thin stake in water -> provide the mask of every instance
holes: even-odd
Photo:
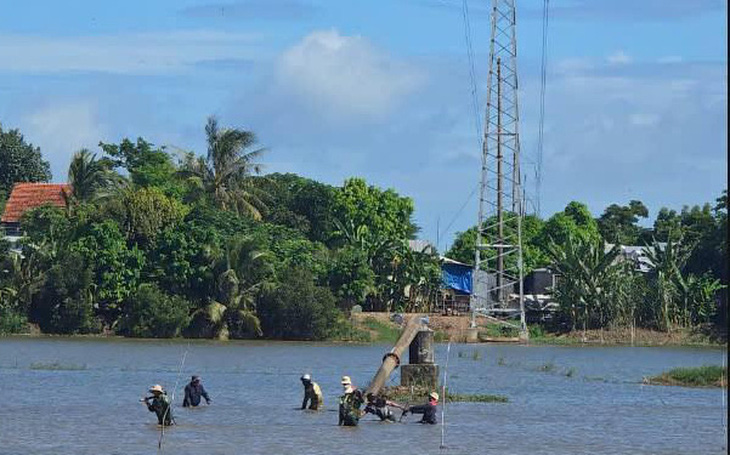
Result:
[[[162,454],[162,445],[164,434],[165,423],[165,419],[172,406],[174,402],[175,394],[178,386],[181,373],[185,363],[186,357],[188,353],[189,347],[189,342],[182,357],[181,363],[178,372],[175,384],[171,396],[170,403],[166,411],[163,415],[163,425],[161,425],[160,436],[158,442],[158,454]]]
[[[443,380],[442,387],[442,400],[443,398],[441,417],[441,442],[440,449],[446,449],[445,440],[445,414],[447,398],[446,393],[446,388],[448,365],[451,345],[450,341],[447,346],[446,360],[444,370]]]

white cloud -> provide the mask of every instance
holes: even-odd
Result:
[[[629,114],[629,120],[632,125],[641,127],[648,126],[652,126],[657,124],[660,120],[660,116],[656,114],[639,113]]]
[[[623,65],[631,63],[633,59],[623,51],[620,50],[608,56],[606,59],[609,64],[616,65]]]
[[[684,60],[681,56],[677,56],[676,55],[672,56],[665,56],[658,59],[657,58],[657,62],[663,64],[667,64],[680,63],[684,61]]]
[[[178,71],[196,63],[215,60],[251,59],[257,54],[254,45],[259,39],[253,34],[233,33],[203,30],[174,31],[93,36],[55,37],[24,35],[0,34],[0,71],[39,73],[48,73],[74,71],[92,71],[129,74],[153,74],[163,72]]]
[[[98,120],[95,106],[88,102],[73,102],[66,104],[47,106],[32,112],[23,119],[21,129],[27,138],[35,145],[40,147],[44,156],[51,164],[54,181],[65,181],[69,162],[74,152],[82,148],[87,148],[94,150],[99,141],[103,136]]]
[[[422,86],[425,77],[408,64],[396,60],[374,48],[368,40],[359,36],[344,36],[334,29],[316,31],[308,35],[281,55],[277,67],[277,81],[281,88],[302,99],[321,113],[331,116],[358,115],[369,117],[378,117],[388,113],[408,95]]]

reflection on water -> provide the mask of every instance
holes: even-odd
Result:
[[[643,386],[640,379],[674,367],[721,363],[725,354],[719,350],[667,348],[543,347],[504,345],[453,345],[449,365],[449,389],[461,393],[486,393],[507,395],[509,403],[463,403],[447,405],[446,450],[440,450],[441,427],[419,425],[412,415],[399,424],[380,423],[367,416],[357,428],[337,428],[336,403],[341,375],[350,375],[356,384],[366,386],[388,346],[365,346],[295,343],[236,343],[46,338],[0,338],[0,376],[3,382],[4,404],[0,409],[0,454],[155,454],[159,435],[155,416],[137,401],[154,382],[173,390],[183,356],[188,351],[173,401],[177,426],[165,431],[163,454],[309,454],[415,453],[586,454],[643,453],[647,454],[726,453],[726,424],[722,390]],[[311,372],[325,394],[325,410],[318,412],[299,412],[302,394],[299,376]],[[200,374],[213,400],[211,407],[182,409],[182,389],[192,374]],[[438,346],[437,361],[444,364],[445,346]]]

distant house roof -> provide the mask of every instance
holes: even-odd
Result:
[[[435,252],[435,247],[426,240],[418,239],[413,240],[408,240],[409,247],[412,251],[420,253],[423,252],[427,253],[431,253]]]
[[[448,264],[466,267],[470,268],[474,268],[471,265],[454,260],[444,256],[440,256],[440,260],[442,264]]]
[[[619,245],[620,249],[620,255],[625,259],[629,259],[635,261],[637,265],[637,269],[642,272],[648,272],[653,265],[647,256],[647,252],[653,252],[654,248],[653,246],[643,246],[623,245]],[[614,244],[606,243],[604,248],[606,252],[610,251],[615,245]],[[666,247],[666,242],[657,242],[657,246],[661,249]]]
[[[13,188],[9,198],[6,203],[5,208],[0,221],[4,223],[15,223],[19,222],[23,214],[28,210],[47,204],[59,207],[66,207],[66,201],[64,197],[64,193],[69,193],[71,188],[69,184],[27,183],[16,183]]]

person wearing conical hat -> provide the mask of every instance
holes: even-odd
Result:
[[[309,410],[316,410],[323,405],[323,396],[320,388],[317,383],[312,381],[311,375],[305,373],[300,379],[304,387],[304,397],[301,408],[302,410],[307,407],[307,403],[309,400]]]
[[[157,384],[152,386],[149,391],[153,396],[144,398],[144,402],[150,412],[155,412],[158,419],[158,424],[167,426],[172,425],[174,421],[171,409],[171,402],[161,385]]]
[[[437,423],[436,419],[439,396],[437,392],[434,391],[429,394],[429,402],[423,405],[412,406],[403,412],[409,412],[413,414],[423,414],[423,416],[419,423],[435,424]]]
[[[339,404],[339,418],[338,425],[343,426],[357,426],[361,416],[361,412],[360,408],[364,402],[364,399],[360,390],[353,386],[349,376],[343,376],[341,380],[344,394],[340,397]]]

